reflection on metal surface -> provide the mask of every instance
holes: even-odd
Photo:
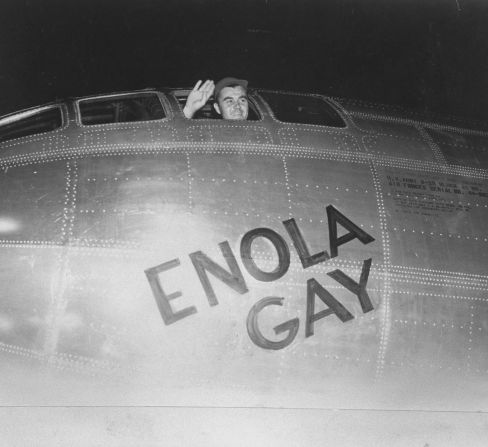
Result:
[[[21,226],[20,222],[12,218],[8,217],[1,217],[0,215],[0,234],[5,234],[14,233],[20,230]]]

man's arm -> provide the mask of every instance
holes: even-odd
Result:
[[[195,85],[193,89],[189,94],[186,103],[184,107],[183,112],[186,118],[192,118],[196,112],[202,108],[207,102],[211,95],[213,94],[215,86],[213,80],[208,80],[203,83],[200,79]]]

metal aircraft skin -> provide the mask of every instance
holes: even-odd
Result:
[[[256,120],[184,119],[180,102],[184,89],[147,90],[72,100],[23,111],[0,119],[0,274],[0,350],[2,405],[134,405],[227,407],[388,409],[422,411],[488,411],[488,229],[488,129],[448,119],[428,119],[400,109],[317,95],[257,90],[249,94]],[[36,115],[54,122],[52,131],[37,131]],[[149,112],[126,112],[143,97]],[[335,123],[321,125],[322,104]],[[316,124],[291,122],[296,115]]]

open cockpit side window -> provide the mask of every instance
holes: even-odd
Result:
[[[136,94],[89,99],[79,101],[79,107],[82,125],[88,125],[144,121],[159,120],[166,117],[162,104],[157,94],[153,93],[141,93]]]
[[[5,118],[0,121],[0,142],[22,137],[53,131],[63,126],[62,112],[60,107],[56,106],[46,110],[23,112]]]
[[[277,120],[288,123],[309,124],[343,128],[348,126],[338,112],[327,102],[323,98],[316,96],[291,94],[261,91],[258,93],[268,104]]]
[[[213,99],[210,99],[201,109],[196,112],[192,119],[221,119],[222,117],[215,110],[213,104]],[[258,111],[256,106],[250,98],[249,101],[249,111],[247,121],[257,121],[262,119]],[[179,91],[173,93],[182,110],[186,103],[187,97],[190,91]]]

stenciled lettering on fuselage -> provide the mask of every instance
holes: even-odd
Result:
[[[249,231],[241,238],[240,253],[241,260],[248,273],[257,280],[265,282],[276,281],[286,274],[290,265],[290,252],[287,244],[281,235],[269,228],[256,228]],[[305,241],[295,220],[291,219],[282,222],[292,241],[304,269],[338,256],[339,246],[356,239],[367,245],[375,239],[355,224],[331,205],[326,207],[329,231],[330,255],[326,250],[311,255]],[[223,268],[201,251],[192,252],[189,256],[198,276],[210,306],[218,305],[218,299],[208,277],[208,272],[241,295],[248,292],[247,285],[228,241],[219,243],[220,251],[227,263],[227,269]],[[354,318],[351,312],[314,278],[309,278],[307,282],[307,305],[305,327],[305,337],[314,336],[314,323],[330,315],[336,315],[343,323]],[[258,325],[258,315],[267,306],[282,306],[284,298],[271,296],[260,299],[251,309],[247,318],[247,329],[250,339],[260,348],[278,350],[284,348],[293,342],[299,330],[299,318],[294,318],[273,328],[276,335],[287,332],[286,337],[279,341],[273,341],[264,337]],[[176,311],[171,307],[171,301],[181,296],[182,292],[165,293],[160,281],[160,274],[180,266],[180,259],[174,259],[157,266],[144,270],[163,320],[167,326],[198,312],[196,307],[192,306]],[[366,289],[372,258],[363,261],[359,283],[338,269],[326,274],[357,296],[364,313],[372,311],[373,306]],[[278,257],[278,266],[272,271],[262,271],[252,259],[251,249],[253,241],[258,238],[265,238],[274,246]],[[315,313],[315,302],[317,295],[328,308]],[[337,227],[338,223],[349,232],[338,237]]]

